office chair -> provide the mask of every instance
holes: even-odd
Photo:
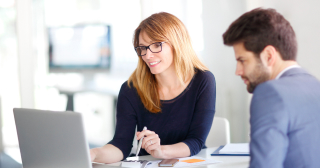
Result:
[[[206,146],[209,147],[216,147],[230,143],[230,129],[229,122],[226,118],[218,117],[214,117],[214,118],[211,129],[208,135],[206,142]]]

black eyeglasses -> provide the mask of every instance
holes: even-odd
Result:
[[[153,43],[148,46],[141,46],[135,47],[135,51],[137,52],[138,56],[142,56],[146,55],[147,51],[148,48],[152,53],[158,53],[162,51],[162,44],[166,42],[156,42],[154,43]]]

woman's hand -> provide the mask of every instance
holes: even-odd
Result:
[[[90,149],[90,153],[91,161],[93,162],[94,161],[96,157],[96,152],[95,154],[94,149]]]
[[[137,132],[137,140],[139,140],[144,136],[143,142],[141,147],[146,150],[149,154],[156,158],[165,158],[164,153],[160,144],[160,140],[159,136],[155,132],[148,130],[143,130],[145,131]]]
[[[90,149],[90,157],[92,162],[105,163],[113,163],[121,161],[123,159],[123,155],[121,150],[113,145],[111,144],[107,144],[101,147]]]

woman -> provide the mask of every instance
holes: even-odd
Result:
[[[128,81],[123,84],[119,94],[117,108],[117,123],[114,138],[106,145],[100,148],[91,149],[91,159],[96,162],[109,163],[117,162],[126,158],[130,154],[136,126],[138,131],[142,131],[136,133],[137,140],[144,138],[142,142],[142,148],[139,155],[145,155],[149,154],[156,158],[166,159],[191,156],[197,154],[205,145],[205,141],[210,130],[215,112],[215,100],[216,96],[214,76],[198,58],[193,50],[187,30],[181,21],[176,17],[168,13],[163,12],[154,14],[142,21],[134,33],[134,46],[139,58],[138,66],[130,77]],[[143,130],[144,126],[149,129]]]

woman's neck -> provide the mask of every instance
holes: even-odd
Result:
[[[177,88],[182,86],[182,85],[178,77],[175,73],[167,74],[169,73],[165,74],[161,73],[163,74],[158,74],[154,77],[156,77],[157,84],[158,82],[158,87],[161,88],[172,89]]]
[[[184,83],[181,83],[175,71],[170,71],[172,72],[164,72],[160,74],[156,74],[155,76],[158,84],[158,89],[161,101],[162,100],[170,100],[176,97],[183,92],[191,80],[191,77],[189,77],[187,81],[184,81]]]

